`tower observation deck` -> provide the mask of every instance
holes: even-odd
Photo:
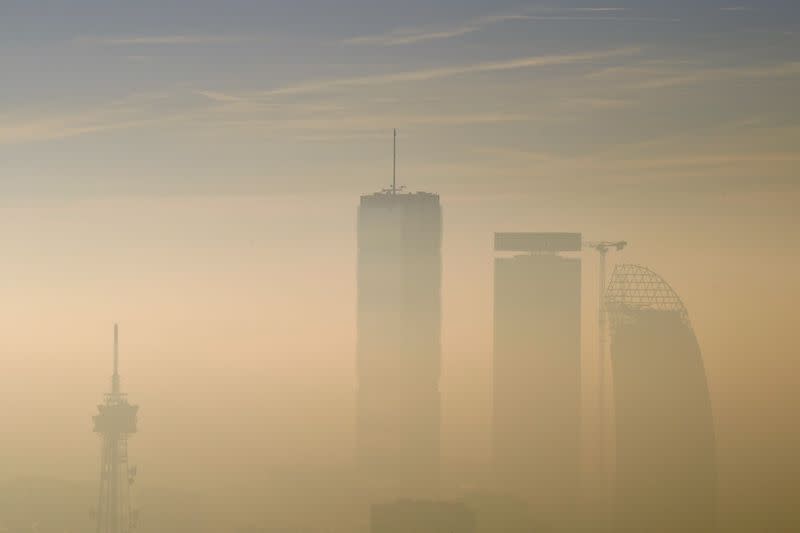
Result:
[[[134,529],[137,521],[136,512],[131,509],[130,498],[130,486],[134,481],[135,469],[128,466],[127,442],[129,436],[136,433],[138,406],[129,403],[126,395],[120,391],[120,379],[118,371],[118,329],[115,323],[114,330],[114,359],[111,392],[105,394],[104,402],[98,406],[98,413],[93,417],[94,425],[94,432],[100,434],[102,441],[100,484],[97,512],[97,533],[128,533]]]

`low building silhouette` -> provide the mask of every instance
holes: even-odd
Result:
[[[453,502],[414,500],[402,500],[394,502],[375,504],[371,505],[370,528],[371,533],[475,533],[475,519],[471,510],[463,503]]]

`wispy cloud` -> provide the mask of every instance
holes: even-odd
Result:
[[[113,46],[170,45],[187,45],[220,44],[244,42],[251,41],[259,38],[251,35],[199,35],[175,34],[170,35],[129,36],[121,37],[83,37],[76,40],[85,43]]]
[[[263,96],[279,96],[320,92],[336,89],[410,82],[420,82],[466,75],[554,66],[605,60],[616,57],[636,55],[640,48],[628,47],[592,52],[558,55],[530,56],[507,60],[485,62],[456,66],[450,66],[354,77],[324,80],[288,86],[265,92]]]
[[[784,78],[800,76],[800,61],[793,61],[769,64],[741,65],[720,67],[716,66],[703,66],[703,62],[695,59],[669,59],[667,60],[649,60],[623,65],[614,65],[595,70],[586,74],[586,79],[611,81],[619,89],[654,90],[681,86],[694,85],[734,79],[757,79]]]
[[[344,44],[357,45],[371,45],[386,46],[412,44],[428,41],[444,39],[460,36],[478,31],[489,25],[512,21],[525,20],[531,17],[524,15],[494,15],[477,18],[459,25],[435,28],[398,28],[382,34],[356,37],[344,40]]]
[[[627,16],[627,8],[621,7],[548,7],[540,6],[529,9],[522,13],[489,15],[450,25],[417,27],[396,28],[386,32],[373,35],[358,36],[344,40],[343,44],[356,45],[385,46],[408,45],[431,41],[458,37],[480,31],[490,26],[506,22],[523,21],[677,21],[677,19],[668,19],[657,17]]]
[[[236,103],[245,102],[248,100],[243,97],[217,91],[205,90],[196,90],[195,93],[206,98],[215,102],[222,103]]]
[[[648,16],[644,10],[635,10],[625,7],[604,6],[590,7],[565,7],[543,6],[533,6],[526,11],[526,19],[534,21],[585,21],[602,22],[606,21],[615,22],[677,22],[681,20],[675,17],[653,16]]]
[[[556,10],[573,11],[580,12],[620,12],[628,10],[624,7],[573,7],[571,8],[550,8]]]
[[[507,113],[487,112],[479,113],[421,114],[399,113],[394,114],[362,113],[323,114],[318,116],[291,116],[285,117],[263,116],[248,116],[240,118],[225,119],[219,122],[223,126],[278,131],[292,131],[304,133],[332,132],[353,133],[385,133],[386,124],[392,124],[402,127],[413,125],[434,126],[458,126],[482,124],[521,122],[535,120],[533,115],[522,113]]]
[[[749,66],[692,70],[664,75],[656,75],[651,78],[633,84],[632,87],[638,89],[657,89],[716,81],[732,79],[748,79],[771,78],[790,77],[800,75],[800,62],[788,62],[764,66]]]
[[[166,97],[164,93],[142,93],[132,95],[100,105],[79,109],[61,110],[31,115],[16,113],[4,116],[0,122],[0,145],[17,144],[65,139],[88,134],[128,129],[174,121],[183,115],[158,111],[153,107],[159,102],[163,102]]]
[[[62,140],[93,134],[106,134],[136,128],[160,128],[170,123],[197,133],[218,131],[222,128],[237,130],[244,134],[300,141],[324,140],[341,142],[357,138],[364,139],[385,134],[385,125],[443,127],[520,122],[535,120],[531,114],[499,111],[457,111],[449,113],[401,113],[371,112],[330,103],[297,103],[289,102],[273,103],[206,90],[196,90],[189,93],[167,95],[159,93],[134,95],[91,107],[56,110],[33,114],[17,113],[0,117],[0,146]],[[203,97],[195,99],[187,98],[192,95]],[[180,102],[179,110],[174,106]]]
[[[752,145],[752,138],[743,135],[734,139],[726,137],[727,142],[735,141],[730,146],[714,145],[710,146],[691,137],[681,137],[679,144],[667,143],[648,144],[645,148],[621,145],[587,154],[568,156],[551,153],[511,149],[507,147],[484,147],[476,149],[474,157],[457,174],[463,177],[503,176],[507,179],[517,179],[520,186],[527,187],[533,183],[571,194],[585,184],[586,176],[591,176],[594,184],[601,182],[609,196],[619,199],[619,195],[652,195],[664,192],[693,197],[695,192],[702,189],[722,196],[734,191],[774,188],[786,183],[786,178],[793,176],[800,156],[794,152],[768,150]],[[448,169],[453,174],[457,169]]]
[[[573,98],[567,99],[562,103],[568,107],[575,107],[584,109],[599,110],[620,109],[629,107],[635,103],[629,100],[614,98],[583,97],[581,98]]]
[[[116,120],[98,113],[88,112],[84,114],[79,113],[58,115],[44,118],[25,119],[0,125],[0,144],[16,144],[63,139],[98,132],[125,129],[145,125],[153,122],[153,119],[120,119]]]
[[[672,17],[631,16],[611,14],[598,16],[588,15],[565,14],[561,15],[534,15],[527,17],[529,20],[544,21],[590,21],[601,22],[605,21],[618,22],[650,22],[669,23],[680,22],[680,18]]]

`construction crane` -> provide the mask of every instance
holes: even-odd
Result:
[[[599,252],[598,278],[598,348],[597,358],[598,362],[597,417],[597,451],[600,463],[601,474],[604,478],[607,474],[606,427],[606,366],[607,362],[606,351],[607,314],[604,302],[604,297],[606,281],[606,262],[608,251],[622,251],[627,245],[627,241],[598,241],[596,242],[584,242],[583,247]]]

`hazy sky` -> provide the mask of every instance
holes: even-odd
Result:
[[[164,478],[202,477],[196,464],[247,469],[240,443],[266,464],[349,459],[351,453],[355,326],[355,211],[359,194],[387,186],[391,179],[391,128],[399,128],[399,182],[440,193],[444,210],[443,373],[445,455],[469,462],[487,460],[491,357],[491,233],[504,230],[581,231],[590,239],[625,238],[632,244],[620,259],[649,265],[672,283],[686,302],[706,358],[725,464],[786,480],[800,470],[792,452],[799,436],[784,421],[797,413],[796,320],[800,186],[800,4],[793,1],[421,1],[236,1],[0,1],[0,297],[0,352],[7,363],[0,376],[0,423],[15,429],[5,441],[0,467],[13,474],[50,470],[62,476],[93,478],[97,459],[89,418],[107,382],[112,322],[121,321],[124,385],[142,405],[142,428],[131,454]],[[591,363],[594,261],[586,258],[585,358]],[[773,458],[767,469],[753,457]]]
[[[1,190],[5,198],[120,194],[365,191],[388,182],[389,129],[400,127],[401,174],[413,188],[424,186],[447,194],[510,194],[591,196],[592,200],[671,203],[711,196],[737,202],[742,194],[795,199],[799,108],[794,102],[800,76],[800,9],[794,1],[728,2],[724,1],[518,2],[443,1],[439,2],[272,1],[190,2],[2,2],[0,21],[0,72],[4,73],[0,102],[0,150],[4,163]]]

